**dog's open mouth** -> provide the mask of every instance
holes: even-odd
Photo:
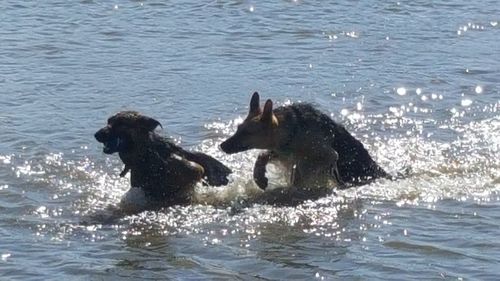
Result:
[[[103,152],[107,154],[111,154],[113,153],[122,151],[125,148],[126,144],[125,140],[122,138],[118,136],[114,137],[112,137],[107,140],[104,144]]]

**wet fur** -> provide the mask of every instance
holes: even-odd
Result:
[[[289,145],[297,150],[303,149],[304,139],[313,136],[320,136],[317,141],[321,142],[325,148],[332,148],[338,153],[337,166],[338,172],[341,180],[344,184],[353,185],[360,185],[368,183],[377,178],[389,176],[372,158],[361,142],[354,137],[341,125],[332,120],[329,116],[321,112],[309,104],[295,104],[289,106],[276,108],[273,112],[288,128],[294,127],[298,127],[301,133],[300,137],[293,139]],[[320,149],[320,154],[327,153],[321,150],[321,145],[315,145],[314,149]]]
[[[182,204],[190,203],[195,184],[203,180],[205,184],[216,186],[228,184],[228,176],[232,171],[223,164],[210,156],[200,152],[192,152],[185,150],[168,139],[157,134],[154,129],[161,124],[153,119],[133,111],[124,111],[116,114],[108,119],[108,125],[96,132],[95,137],[98,141],[104,144],[104,153],[111,154],[117,152],[125,167],[119,176],[124,176],[130,171],[131,186],[142,188],[147,197],[163,205]]]
[[[267,101],[263,109],[260,108],[258,92],[253,94],[250,104],[250,112],[235,134],[221,144],[222,150],[228,153],[235,153],[255,148],[267,150],[259,155],[254,166],[254,179],[257,185],[263,189],[267,188],[266,165],[272,162],[281,164],[289,175],[289,183],[294,186],[308,187],[312,186],[321,187],[336,185],[343,188],[349,186],[366,184],[377,178],[390,176],[373,160],[361,142],[356,139],[341,125],[309,104],[294,104],[273,109],[271,100]]]

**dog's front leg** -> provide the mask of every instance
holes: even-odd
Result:
[[[127,165],[125,165],[124,168],[120,174],[120,178],[121,177],[127,176],[125,175],[130,171],[130,167]]]
[[[345,183],[342,179],[338,170],[337,164],[335,161],[330,167],[330,175],[334,178],[337,183],[339,189],[345,189],[349,187]]]
[[[267,188],[268,184],[268,180],[266,176],[265,177],[266,171],[266,167],[269,162],[272,158],[272,153],[268,151],[267,152],[261,153],[258,157],[255,163],[253,173],[253,177],[255,182],[259,187],[260,188],[264,190]]]
[[[334,178],[337,184],[339,189],[345,189],[349,186],[346,186],[342,179],[338,170],[338,166],[337,164],[339,157],[338,152],[333,149],[329,149],[326,151],[328,151],[330,162],[330,172],[329,170],[330,175]]]

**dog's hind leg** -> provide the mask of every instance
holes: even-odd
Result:
[[[338,170],[337,163],[339,157],[337,152],[332,148],[325,145],[318,145],[311,151],[307,155],[297,159],[292,170],[292,174],[291,183],[296,186],[309,187],[307,186],[328,187],[333,187],[332,184],[340,188],[345,188],[345,185],[341,178]]]

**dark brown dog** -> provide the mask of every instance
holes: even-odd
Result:
[[[205,184],[216,186],[228,184],[228,176],[232,171],[223,164],[210,156],[200,152],[189,152],[176,145],[170,140],[160,136],[154,132],[155,128],[161,125],[158,121],[134,111],[122,111],[109,118],[106,126],[95,133],[96,140],[104,144],[103,152],[109,154],[118,153],[125,166],[120,176],[125,176],[130,170],[131,176],[131,186],[142,188],[147,196],[154,200],[166,205],[189,203],[196,183],[203,180]]]
[[[271,100],[267,100],[262,110],[260,106],[258,93],[254,93],[251,100],[249,113],[243,123],[239,125],[236,133],[221,144],[221,149],[225,152],[230,154],[244,151],[251,149],[267,149],[259,155],[254,167],[254,179],[257,185],[264,190],[267,186],[268,181],[265,175],[267,162],[274,161],[283,165],[290,178],[289,184],[301,187],[327,187],[336,185],[343,188],[352,185],[359,185],[367,183],[377,178],[390,177],[371,157],[360,141],[355,138],[341,125],[335,122],[328,116],[308,104],[296,104],[280,107],[273,110],[273,104]]]

